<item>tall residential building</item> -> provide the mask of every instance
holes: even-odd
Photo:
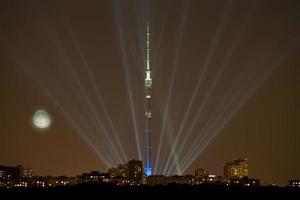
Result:
[[[145,129],[146,139],[145,154],[146,152],[145,161],[145,173],[148,177],[152,175],[152,147],[151,140],[152,135],[151,120],[152,116],[151,109],[151,104],[152,84],[152,78],[150,66],[150,28],[149,23],[147,23],[146,34],[146,64],[144,85],[145,87]]]
[[[23,166],[21,165],[16,166],[18,167],[10,167],[4,166],[0,166],[0,178],[4,179],[8,179],[17,180],[23,177]]]
[[[128,177],[129,181],[133,184],[142,184],[143,182],[144,173],[143,170],[143,165],[142,161],[136,160],[133,160],[129,161],[127,165],[128,165]]]
[[[226,163],[224,167],[224,176],[226,179],[241,178],[248,176],[248,168],[247,159],[235,159],[234,161]]]

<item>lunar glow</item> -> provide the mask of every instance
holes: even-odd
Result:
[[[35,127],[36,127],[40,129],[45,129],[49,127],[51,123],[51,118],[49,114],[44,110],[37,110],[34,114],[32,120],[33,123]]]

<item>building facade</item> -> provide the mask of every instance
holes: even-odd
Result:
[[[289,183],[290,188],[291,187],[295,187],[300,188],[300,179],[296,179],[294,180],[290,180]]]
[[[17,180],[23,177],[23,166],[21,165],[19,165],[15,167],[1,166],[0,167],[0,178],[3,179],[8,179]]]
[[[138,185],[143,183],[144,172],[143,169],[143,165],[142,161],[136,160],[132,160],[128,162],[128,178],[131,184]]]
[[[203,179],[208,178],[209,172],[207,170],[199,168],[200,169],[196,169],[195,172],[195,177],[200,178],[205,178]]]
[[[30,168],[24,168],[23,171],[23,178],[32,178],[33,176],[33,170]]]
[[[247,159],[235,159],[234,161],[226,163],[224,166],[224,177],[227,179],[231,179],[247,177],[248,175],[248,168]]]

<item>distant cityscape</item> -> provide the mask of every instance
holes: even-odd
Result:
[[[36,176],[31,168],[25,168],[21,165],[13,166],[0,166],[0,188],[31,188],[38,187],[42,188],[62,186],[69,186],[87,183],[110,183],[119,186],[135,186],[146,185],[150,186],[175,184],[182,185],[198,185],[205,184],[229,186],[256,187],[260,187],[260,180],[257,178],[249,177],[247,159],[235,159],[235,160],[228,162],[224,165],[224,176],[218,176],[203,168],[196,169],[194,175],[181,175],[183,176],[176,175],[172,176],[156,175],[148,176],[145,174],[142,161],[136,160],[131,160],[126,163],[110,168],[109,168],[107,172],[93,171],[84,173],[75,177],[61,176],[53,177],[55,176]],[[290,187],[300,188],[300,179],[293,180],[290,180],[287,186]]]

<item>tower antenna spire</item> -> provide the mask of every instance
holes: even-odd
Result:
[[[150,26],[148,21],[147,23],[146,38],[146,55],[147,53],[146,62],[146,66],[147,70],[150,70]]]

